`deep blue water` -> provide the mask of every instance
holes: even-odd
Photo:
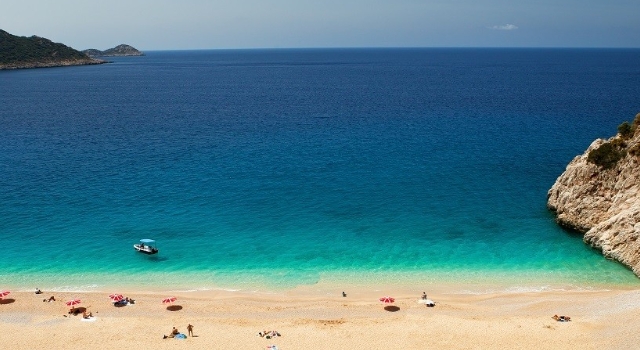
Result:
[[[340,278],[374,281],[392,273],[432,282],[473,276],[520,285],[553,282],[568,284],[639,284],[634,274],[583,244],[579,235],[560,230],[546,207],[546,192],[574,156],[582,153],[594,139],[614,136],[618,124],[640,113],[640,50],[534,49],[310,49],[302,50],[237,50],[148,52],[146,56],[117,58],[105,65],[0,72],[0,281],[0,285],[55,287],[138,284],[236,288],[260,285],[287,287]],[[149,257],[134,253],[131,245],[141,238],[157,239],[161,254]],[[144,281],[128,278],[144,274]]]

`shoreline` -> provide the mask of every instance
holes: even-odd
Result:
[[[189,292],[224,291],[243,293],[256,293],[275,294],[301,291],[306,294],[331,295],[346,289],[366,291],[387,290],[405,293],[416,293],[426,289],[445,294],[464,294],[475,295],[499,293],[503,294],[527,292],[625,290],[640,289],[640,279],[630,273],[628,279],[617,281],[582,279],[575,276],[561,274],[529,273],[525,272],[504,274],[478,273],[454,274],[448,275],[436,273],[429,274],[406,272],[348,273],[323,273],[306,278],[305,276],[284,277],[276,271],[266,271],[262,274],[257,273],[237,274],[227,273],[149,273],[138,271],[131,273],[82,273],[66,275],[62,272],[53,275],[45,273],[37,274],[8,274],[0,278],[0,288],[26,292],[39,288],[59,292],[81,292],[92,293],[109,292],[115,289],[134,292],[155,293],[168,291]]]
[[[30,293],[36,288],[54,293],[67,293],[100,294],[109,293],[115,290],[139,294],[181,293],[194,295],[212,293],[227,293],[241,295],[293,295],[322,297],[338,295],[343,291],[348,291],[362,295],[378,292],[387,292],[400,295],[416,295],[422,291],[427,290],[444,295],[466,295],[470,296],[479,295],[508,295],[525,293],[602,292],[640,290],[640,286],[632,285],[598,284],[522,284],[518,285],[491,283],[476,284],[470,283],[411,284],[348,284],[328,283],[312,285],[301,285],[290,288],[281,288],[277,289],[265,287],[241,288],[234,288],[219,286],[170,286],[150,285],[140,286],[111,284],[105,285],[61,286],[53,287],[35,283],[28,287],[5,284],[1,285],[3,289],[23,293]]]
[[[339,292],[327,296],[305,288],[275,293],[254,293],[227,291],[164,292],[143,292],[113,290],[108,292],[55,292],[56,302],[42,302],[51,292],[43,289],[43,294],[23,291],[12,292],[0,305],[1,344],[10,344],[12,349],[91,347],[98,349],[138,349],[142,348],[175,349],[177,342],[194,349],[264,349],[269,345],[277,345],[279,349],[333,348],[338,349],[387,348],[410,349],[486,349],[490,348],[555,349],[562,347],[589,349],[610,349],[628,347],[640,340],[637,330],[640,325],[640,289],[618,289],[594,291],[549,291],[482,294],[448,294],[426,289],[428,297],[436,302],[436,307],[428,308],[418,302],[422,292],[394,290],[394,286],[380,286],[379,290],[361,289],[348,290],[345,298]],[[82,321],[82,317],[67,315],[65,301],[72,298],[82,299],[80,307],[92,312],[95,317],[92,322]],[[193,324],[195,336],[184,340],[162,339],[174,326],[185,335],[187,324]],[[114,307],[107,296],[115,291],[137,300],[134,305]],[[264,330],[276,330],[283,336],[268,340],[255,335]],[[178,297],[171,311],[161,301],[168,296]],[[554,314],[571,316],[571,322],[556,322],[551,318]],[[393,304],[385,305],[377,300],[386,294],[396,298]]]
[[[45,68],[66,67],[77,66],[96,65],[110,63],[109,61],[100,59],[88,59],[86,60],[68,60],[62,61],[40,62],[20,62],[12,63],[0,64],[0,70],[15,70],[28,69]]]

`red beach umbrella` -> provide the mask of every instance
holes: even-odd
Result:
[[[69,312],[71,313],[71,312],[75,310],[75,306],[81,303],[81,300],[79,299],[73,299],[71,300],[66,302],[66,305],[70,307],[71,308]]]
[[[6,296],[12,292],[8,291],[3,291],[1,292],[0,293],[0,299],[4,298]]]
[[[115,303],[120,301],[124,299],[124,296],[121,294],[114,293],[114,294],[109,295],[109,298]]]
[[[81,300],[79,299],[73,299],[71,300],[66,302],[66,305],[72,307],[81,303]]]
[[[176,301],[178,299],[175,297],[168,297],[164,299],[163,299],[162,303],[165,304],[170,304]]]
[[[387,296],[383,296],[385,297],[381,297],[379,300],[385,304],[389,304],[394,303],[395,299],[393,297]]]

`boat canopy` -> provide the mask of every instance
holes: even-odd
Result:
[[[154,244],[155,242],[155,240],[149,239],[142,239],[141,238],[140,243],[147,244],[147,245]]]

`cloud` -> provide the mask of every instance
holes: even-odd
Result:
[[[515,30],[519,28],[515,25],[511,24],[505,24],[503,25],[495,25],[491,27],[489,27],[490,29],[499,30],[508,30],[506,31]]]

